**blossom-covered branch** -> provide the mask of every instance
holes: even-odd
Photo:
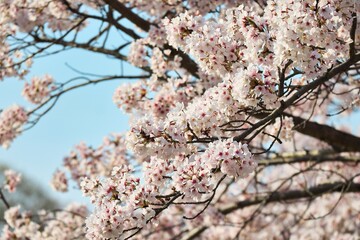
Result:
[[[91,146],[83,142],[76,145],[64,159],[63,168],[55,168],[51,185],[53,189],[65,193],[73,183],[95,206],[90,214],[83,206],[71,205],[62,211],[35,213],[20,212],[20,207],[8,204],[3,193],[1,197],[8,209],[5,214],[6,226],[2,234],[3,238],[54,239],[78,238],[99,239],[243,239],[281,238],[288,239],[346,239],[358,235],[360,211],[355,201],[359,196],[360,170],[359,166],[360,140],[358,131],[340,123],[339,119],[347,117],[354,121],[360,105],[360,59],[359,2],[352,0],[255,1],[249,0],[213,0],[189,1],[93,0],[16,0],[0,2],[0,38],[4,44],[0,48],[0,79],[7,81],[10,76],[25,82],[22,94],[32,107],[14,105],[4,109],[0,115],[0,144],[6,148],[23,132],[31,128],[56,105],[63,95],[89,85],[118,80],[138,80],[124,83],[114,90],[113,101],[117,107],[130,116],[129,130],[122,134],[111,134],[98,146]],[[39,57],[55,56],[64,51],[74,49],[105,56],[120,64],[120,74],[99,74],[68,67],[81,76],[71,79],[63,79],[46,74],[29,78],[33,62]],[[9,174],[8,183],[3,187],[11,192],[19,180],[16,174]],[[126,74],[129,69],[135,73]]]

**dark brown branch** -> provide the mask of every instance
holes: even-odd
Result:
[[[354,13],[352,15],[353,18],[352,25],[350,32],[350,36],[352,40],[352,44],[351,42],[349,48],[350,57],[351,57],[355,56],[356,52],[355,45],[356,44],[355,41],[356,36],[357,20],[357,15],[358,14]]]
[[[150,28],[151,24],[147,21],[140,17],[139,16],[139,15],[134,13],[128,8],[123,4],[116,0],[104,0],[104,2],[108,4],[111,8],[117,11],[123,16],[133,23],[138,27],[147,32],[151,29]]]
[[[312,199],[320,196],[324,194],[336,192],[360,192],[360,184],[351,182],[337,182],[331,183],[321,184],[307,189],[301,190],[295,190],[284,192],[274,192],[266,196],[262,197],[256,196],[250,199],[230,204],[221,208],[220,212],[226,215],[236,210],[244,208],[250,206],[259,204],[264,202],[268,203],[275,202],[279,202],[292,200],[296,200],[304,198],[310,198]]]
[[[286,113],[283,113],[284,116],[287,116],[292,118],[295,125],[294,130],[300,133],[320,140],[328,144],[335,150],[338,152],[348,151],[346,152],[360,152],[360,137],[355,136],[349,133],[343,132],[325,124],[321,124]],[[254,117],[263,119],[270,115],[264,113],[255,114]]]
[[[321,163],[326,162],[333,162],[352,163],[356,164],[360,163],[360,156],[354,156],[348,155],[341,153],[336,153],[332,151],[321,151],[315,150],[313,151],[306,151],[286,153],[258,161],[258,166],[272,166],[286,164],[291,164],[305,162],[317,162]]]
[[[341,131],[327,125],[305,120],[305,119],[298,117],[291,116],[293,119],[295,126],[295,130],[301,133],[315,138],[327,143],[328,144],[333,147],[334,150],[339,151],[360,151],[360,138],[351,134]]]
[[[198,70],[198,66],[188,55],[183,52],[179,50],[177,50],[172,47],[168,45],[165,45],[164,48],[167,49],[171,50],[170,58],[174,58],[177,55],[181,57],[182,58],[181,65],[181,66],[194,76],[198,78],[199,78],[198,73],[197,75]]]
[[[2,200],[7,209],[11,208],[10,207],[10,205],[6,199],[2,191],[2,189],[0,189],[0,196],[1,202]]]
[[[107,21],[112,24],[113,24],[114,27],[123,32],[134,39],[139,39],[140,37],[136,32],[131,29],[127,28],[122,25],[115,19],[114,18],[111,13],[108,13],[107,16],[108,16]]]
[[[279,68],[278,67],[279,82],[279,86],[278,95],[279,97],[283,96],[284,92],[284,88],[285,80],[286,80],[285,75],[286,69],[290,66],[293,61],[291,60],[287,62],[282,70]]]

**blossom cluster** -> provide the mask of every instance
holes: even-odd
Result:
[[[10,169],[9,169],[5,171],[4,172],[5,179],[4,184],[4,189],[8,190],[11,193],[15,192],[16,190],[17,185],[21,182],[21,174],[14,171]]]
[[[127,230],[138,227],[143,227],[151,218],[155,216],[155,211],[148,207],[147,201],[150,193],[152,196],[152,190],[148,191],[144,188],[139,187],[140,179],[133,176],[131,167],[124,165],[121,167],[114,167],[111,177],[101,181],[98,179],[91,179],[85,178],[81,183],[81,188],[84,194],[91,198],[96,207],[93,213],[86,220],[86,227],[87,231],[86,236],[89,239],[99,239],[103,238],[114,239],[120,236]]]
[[[241,120],[243,116],[236,113],[241,105],[235,98],[237,89],[232,88],[232,81],[229,80],[207,90],[202,96],[196,97],[185,106],[178,103],[168,112],[165,118],[155,119],[150,115],[146,115],[138,120],[133,122],[131,130],[127,133],[127,144],[130,150],[140,159],[157,154],[161,154],[162,156],[173,157],[181,152],[194,153],[196,149],[195,145],[187,144],[188,141],[199,138],[206,138],[214,136],[221,137],[230,137],[237,134],[223,131],[222,125],[234,119]],[[156,117],[158,115],[152,114]]]
[[[84,219],[88,213],[87,209],[84,205],[74,204],[70,204],[61,211],[50,212],[52,211],[41,210],[37,213],[33,213],[29,211],[21,211],[19,206],[12,207],[5,211],[4,218],[7,224],[3,229],[1,235],[1,239],[72,239],[83,235],[84,233],[83,227]]]
[[[213,239],[234,238],[239,230],[231,226],[226,227],[222,225],[224,217],[228,223],[240,223],[254,217],[253,221],[246,225],[240,234],[245,239],[251,239],[259,237],[276,237],[282,234],[286,228],[296,240],[306,237],[317,239],[322,237],[350,239],[357,234],[356,230],[360,223],[357,219],[359,215],[359,207],[354,200],[359,194],[355,193],[338,193],[326,194],[310,201],[300,201],[285,205],[280,202],[268,203],[268,207],[262,209],[262,214],[254,214],[260,205],[251,206],[232,212],[225,216],[220,213],[228,205],[232,206],[236,195],[236,201],[244,201],[245,204],[251,202],[256,191],[259,195],[271,195],[274,191],[287,192],[290,186],[301,191],[304,187],[308,188],[320,184],[339,181],[342,177],[337,174],[351,176],[358,173],[359,166],[346,163],[333,163],[324,164],[321,168],[305,171],[309,167],[307,163],[284,164],[274,171],[273,166],[257,172],[256,178],[258,182],[254,181],[255,177],[245,180],[241,178],[230,185],[227,194],[222,194],[216,205],[220,211],[212,208],[208,209],[200,216],[192,221],[184,220],[181,216],[194,217],[201,209],[193,205],[175,205],[168,209],[170,215],[164,214],[159,216],[157,227],[151,226],[138,238],[140,239],[156,229],[160,231],[153,234],[151,239],[155,239],[160,236],[167,235],[173,236],[187,230],[205,226],[207,227],[200,237],[206,239]],[[173,228],[164,231],[169,222],[168,217],[172,217]],[[220,193],[229,182],[227,182],[219,189]],[[208,217],[213,217],[212,222],[204,219]],[[334,169],[339,169],[339,172],[330,172]],[[305,219],[298,220],[299,215]],[[320,217],[329,214],[326,218]],[[359,156],[356,153],[353,157]],[[347,156],[342,153],[342,157]],[[342,222],[347,224],[338,224]]]
[[[213,191],[220,178],[226,174],[232,177],[246,178],[256,168],[256,163],[246,145],[239,143],[230,139],[225,141],[219,140],[209,145],[209,149],[203,153],[199,153],[188,158],[183,154],[169,160],[153,157],[147,162],[143,163],[144,184],[140,184],[140,178],[134,176],[134,170],[126,165],[114,168],[110,177],[103,179],[98,178],[94,179],[85,178],[81,183],[82,192],[91,199],[96,208],[95,210],[86,221],[87,233],[87,238],[115,238],[121,235],[125,236],[132,231],[145,226],[156,215],[157,205],[166,203],[165,197],[160,197],[164,194],[176,198],[180,196],[185,200],[189,200],[200,201]],[[218,171],[222,171],[221,175]]]
[[[237,142],[234,142],[230,139],[226,141],[219,141],[213,142],[209,144],[209,148],[204,152],[207,163],[211,168],[216,169],[220,169],[221,172],[229,176],[236,177],[245,178],[254,171],[257,165],[253,158],[253,157],[246,144],[242,144]]]
[[[25,83],[25,85],[22,93],[26,100],[27,100],[32,103],[36,104],[40,104],[41,103],[49,97],[51,90],[55,89],[55,85],[53,85],[53,79],[50,75],[46,75],[43,77],[35,77],[31,79],[31,83]]]
[[[117,106],[126,112],[130,112],[134,109],[139,109],[147,92],[146,88],[143,86],[142,82],[136,82],[138,83],[122,85],[116,89],[116,90],[113,96],[113,100]]]
[[[58,1],[44,0],[45,1],[19,0],[12,1],[0,1],[0,8],[1,15],[0,22],[0,39],[2,43],[0,47],[0,59],[1,63],[0,72],[0,80],[2,80],[6,77],[17,77],[22,80],[28,72],[32,64],[32,60],[35,54],[25,49],[27,44],[14,48],[14,42],[12,37],[18,38],[19,34],[29,33],[38,27],[47,29],[51,32],[70,30],[68,29],[79,31],[85,26],[85,21],[73,14],[73,12],[69,11],[69,6],[73,9],[80,9],[83,4],[85,4],[89,7],[96,9],[99,7],[99,3],[95,3],[91,0],[77,0],[70,3]],[[37,46],[36,48],[40,49],[42,48]],[[37,53],[43,52],[42,50]]]
[[[217,74],[235,73],[251,64],[268,68],[277,71],[277,67],[283,68],[291,60],[291,66],[302,71],[305,76],[312,78],[324,72],[331,64],[335,64],[337,59],[346,57],[350,41],[350,29],[352,22],[353,1],[332,0],[330,4],[326,1],[308,1],[299,2],[293,1],[270,1],[262,16],[241,4],[238,8],[229,8],[226,12],[223,19],[213,20],[206,20],[199,16],[195,16],[185,13],[171,20],[165,20],[165,27],[169,44],[190,54],[198,61],[199,67],[207,73]]]
[[[13,1],[4,1],[0,4],[0,8],[3,16],[1,20],[2,24],[8,24],[12,23],[22,32],[30,32],[33,28],[37,26],[41,26],[47,23],[49,29],[54,30],[52,31],[69,29],[74,23],[73,19],[71,19],[72,14],[64,3],[60,1],[55,1],[57,2],[47,0],[43,1],[33,1],[27,0],[23,1],[19,0]],[[76,9],[76,6],[84,1],[73,1],[71,5]]]
[[[152,80],[148,82],[139,82],[128,84],[124,84],[117,88],[113,96],[113,100],[118,107],[127,113],[133,113],[135,116],[147,114],[159,119],[164,119],[169,112],[180,102],[186,105],[195,97],[199,95],[201,91],[190,84],[189,85],[190,80],[188,76],[185,76],[181,79],[169,78],[164,82],[159,83],[158,77],[153,74]],[[156,91],[156,94],[153,98],[152,96]]]
[[[61,192],[67,192],[68,190],[68,180],[64,171],[59,170],[55,170],[57,171],[53,174],[53,177],[51,183],[51,187],[55,190]]]
[[[153,74],[159,77],[166,77],[166,73],[170,71],[179,69],[181,65],[182,58],[178,55],[170,56],[171,50],[168,49],[163,51],[158,47],[152,46],[152,49],[147,49],[147,45],[155,44],[154,40],[149,38],[153,35],[149,35],[148,38],[145,38],[134,41],[130,46],[128,57],[128,62],[137,67],[144,68],[150,67]],[[162,40],[161,36],[158,41]]]
[[[89,146],[82,142],[76,146],[74,150],[71,151],[69,155],[64,158],[63,163],[65,169],[55,171],[51,184],[55,190],[62,192],[67,191],[68,187],[68,182],[65,170],[69,172],[70,173],[70,177],[79,187],[83,178],[95,178],[101,176],[111,176],[111,173],[114,167],[129,164],[129,159],[125,145],[125,141],[124,137],[118,134],[112,134],[111,136],[105,137],[102,144],[96,148]]]
[[[4,147],[8,147],[14,138],[18,136],[20,134],[21,128],[27,121],[28,117],[27,113],[24,109],[24,108],[17,105],[14,105],[2,111],[0,115],[0,144]]]
[[[150,157],[158,154],[164,158],[172,158],[182,153],[188,154],[192,153],[196,150],[195,146],[186,143],[187,138],[186,133],[187,128],[184,114],[182,110],[183,106],[178,104],[173,110],[173,113],[169,113],[170,116],[177,118],[177,121],[172,121],[168,118],[162,120],[154,121],[154,119],[149,116],[142,117],[137,121],[132,124],[131,129],[126,136],[126,147],[133,152],[138,161],[148,161]]]
[[[147,52],[146,47],[143,40],[141,39],[142,40],[135,41],[131,43],[129,52],[128,61],[133,65],[139,67],[144,67],[148,66],[148,60],[146,59],[147,55]]]

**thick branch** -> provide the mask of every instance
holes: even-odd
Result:
[[[186,54],[180,50],[175,49],[172,47],[168,45],[167,45],[164,47],[171,50],[171,54],[170,57],[174,57],[174,56],[178,55],[182,58],[181,65],[181,66],[194,76],[198,78],[199,78],[198,73],[197,75],[198,69],[198,65]]]
[[[292,118],[295,125],[294,130],[305,135],[318,139],[328,144],[335,150],[338,152],[348,151],[346,152],[360,152],[360,138],[349,133],[343,132],[325,124],[321,124],[286,113],[283,113],[284,116],[287,116]],[[270,115],[264,113],[260,113],[252,116],[259,118],[265,118]]]
[[[355,164],[360,162],[360,156],[353,156],[346,153],[335,153],[332,151],[322,151],[314,150],[312,151],[303,151],[297,152],[285,153],[261,160],[257,161],[259,166],[271,166],[285,164],[289,164],[305,162],[334,162],[351,163],[355,163]]]
[[[110,7],[117,11],[123,16],[133,23],[138,27],[147,32],[151,29],[150,28],[151,24],[147,21],[140,17],[139,16],[139,15],[134,13],[128,8],[123,4],[116,0],[104,0]]]
[[[301,133],[315,138],[325,142],[331,146],[337,151],[360,151],[360,138],[351,134],[344,132],[338,130],[334,128],[327,125],[305,120],[305,119],[298,117],[292,116],[295,126],[296,124],[295,130]]]
[[[357,23],[357,14],[355,13],[354,12],[352,16],[353,18],[352,26],[350,32],[350,36],[352,40],[352,44],[351,42],[349,48],[350,57],[354,56],[356,54],[355,43]]]
[[[279,202],[292,200],[296,200],[304,198],[315,198],[320,196],[324,194],[336,192],[360,192],[360,184],[351,182],[337,182],[331,183],[321,184],[307,189],[301,190],[295,190],[284,192],[274,192],[269,195],[262,197],[256,196],[250,199],[233,203],[222,207],[220,210],[220,212],[226,215],[236,210],[241,209],[246,207],[263,203],[267,204],[273,202]]]
[[[127,28],[122,25],[115,19],[114,18],[110,13],[108,13],[108,17],[107,21],[112,24],[119,30],[123,32],[134,39],[139,39],[140,37],[134,30]]]

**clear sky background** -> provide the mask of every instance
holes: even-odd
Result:
[[[53,172],[62,165],[63,157],[67,155],[74,145],[82,141],[94,146],[101,144],[103,137],[112,132],[125,132],[128,128],[128,118],[113,104],[112,97],[115,90],[124,80],[117,80],[94,85],[90,85],[65,94],[60,98],[55,107],[40,120],[36,126],[25,132],[12,143],[9,149],[0,148],[0,162],[8,165],[16,170],[25,174],[36,181],[44,190],[63,203],[74,201],[88,202],[83,199],[79,190],[74,190],[64,194],[53,191],[49,185]],[[56,82],[63,82],[80,75],[65,65],[68,64],[81,71],[97,74],[120,74],[121,70],[120,62],[98,54],[91,53],[81,50],[70,50],[48,57],[36,59],[29,75],[25,79],[30,80],[34,75],[41,76],[47,73],[53,76]],[[15,103],[25,106],[30,109],[35,106],[26,102],[21,95],[24,82],[16,79],[7,79],[0,83],[0,110]],[[86,36],[97,30],[95,26],[84,31]],[[129,68],[124,70],[126,74],[136,74],[136,70]],[[124,42],[113,35],[111,41],[115,42],[119,40]]]

